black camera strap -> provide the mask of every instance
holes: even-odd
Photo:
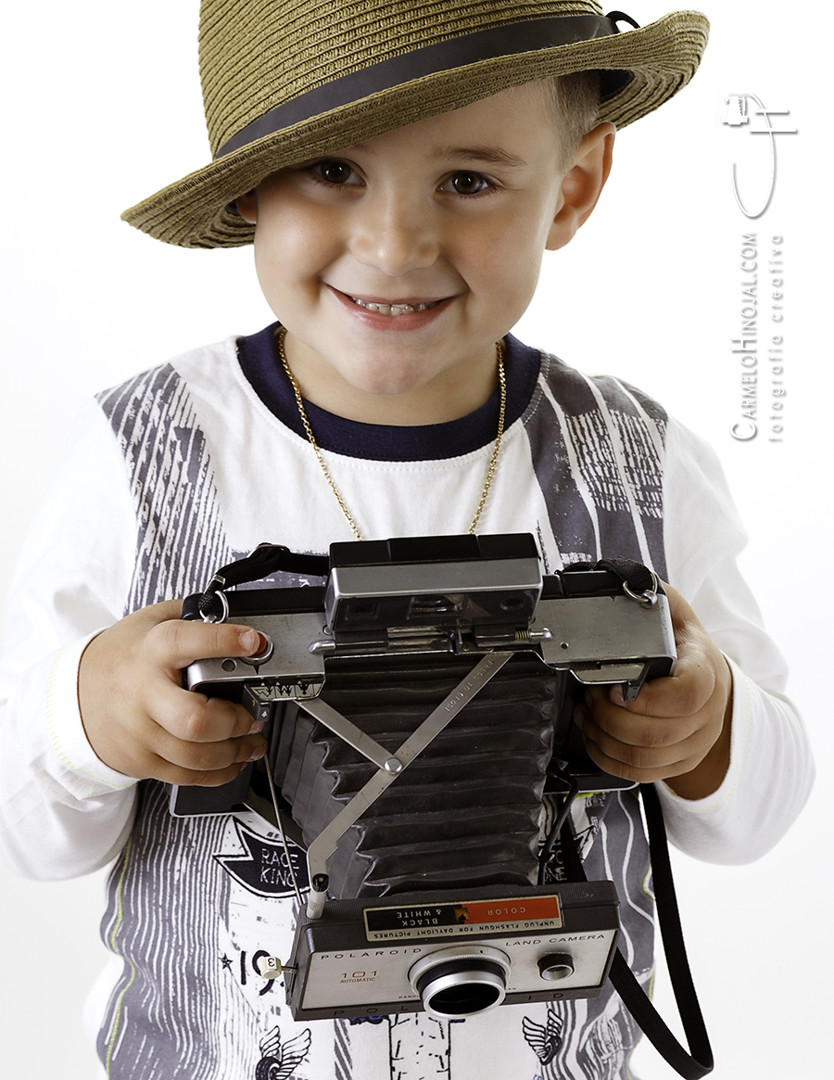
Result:
[[[688,1053],[663,1020],[632,972],[618,948],[610,972],[611,982],[639,1027],[657,1050],[679,1075],[687,1080],[699,1080],[713,1070],[713,1055],[691,974],[682,931],[660,801],[653,785],[640,785],[646,820],[659,926],[676,1003],[689,1047]],[[562,828],[562,844],[569,880],[583,881],[587,880],[569,817]]]
[[[326,577],[329,567],[329,559],[325,556],[295,553],[283,545],[262,543],[249,555],[219,569],[201,596],[189,596],[184,603],[182,617],[194,619],[202,618],[207,621],[222,621],[224,614],[220,594],[227,588],[259,580],[279,571],[308,576]]]

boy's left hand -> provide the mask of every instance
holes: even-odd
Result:
[[[635,701],[624,702],[620,686],[594,688],[587,691],[584,704],[577,705],[574,718],[583,733],[588,754],[599,767],[616,776],[643,783],[666,780],[679,796],[692,799],[705,797],[718,789],[728,769],[732,704],[732,676],[727,661],[684,598],[668,585],[664,585],[668,598],[678,656],[673,675],[645,683]]]

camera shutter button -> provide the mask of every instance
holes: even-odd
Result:
[[[274,651],[274,645],[271,639],[266,635],[258,630],[259,646],[256,652],[250,655],[238,658],[243,662],[254,665],[264,663],[269,660]]]
[[[558,981],[574,974],[574,964],[570,953],[554,953],[545,955],[538,960],[538,968],[541,977],[548,981]]]

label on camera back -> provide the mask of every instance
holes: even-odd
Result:
[[[540,931],[560,928],[562,924],[559,897],[554,894],[441,903],[367,908],[364,912],[366,939],[370,941],[397,940],[418,940],[444,938],[459,938],[486,933]]]

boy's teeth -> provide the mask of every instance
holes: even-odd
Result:
[[[410,313],[424,311],[437,305],[438,301],[413,305],[409,304],[389,304],[369,302],[356,297],[351,296],[350,298],[354,304],[370,311],[386,315],[395,316]]]

